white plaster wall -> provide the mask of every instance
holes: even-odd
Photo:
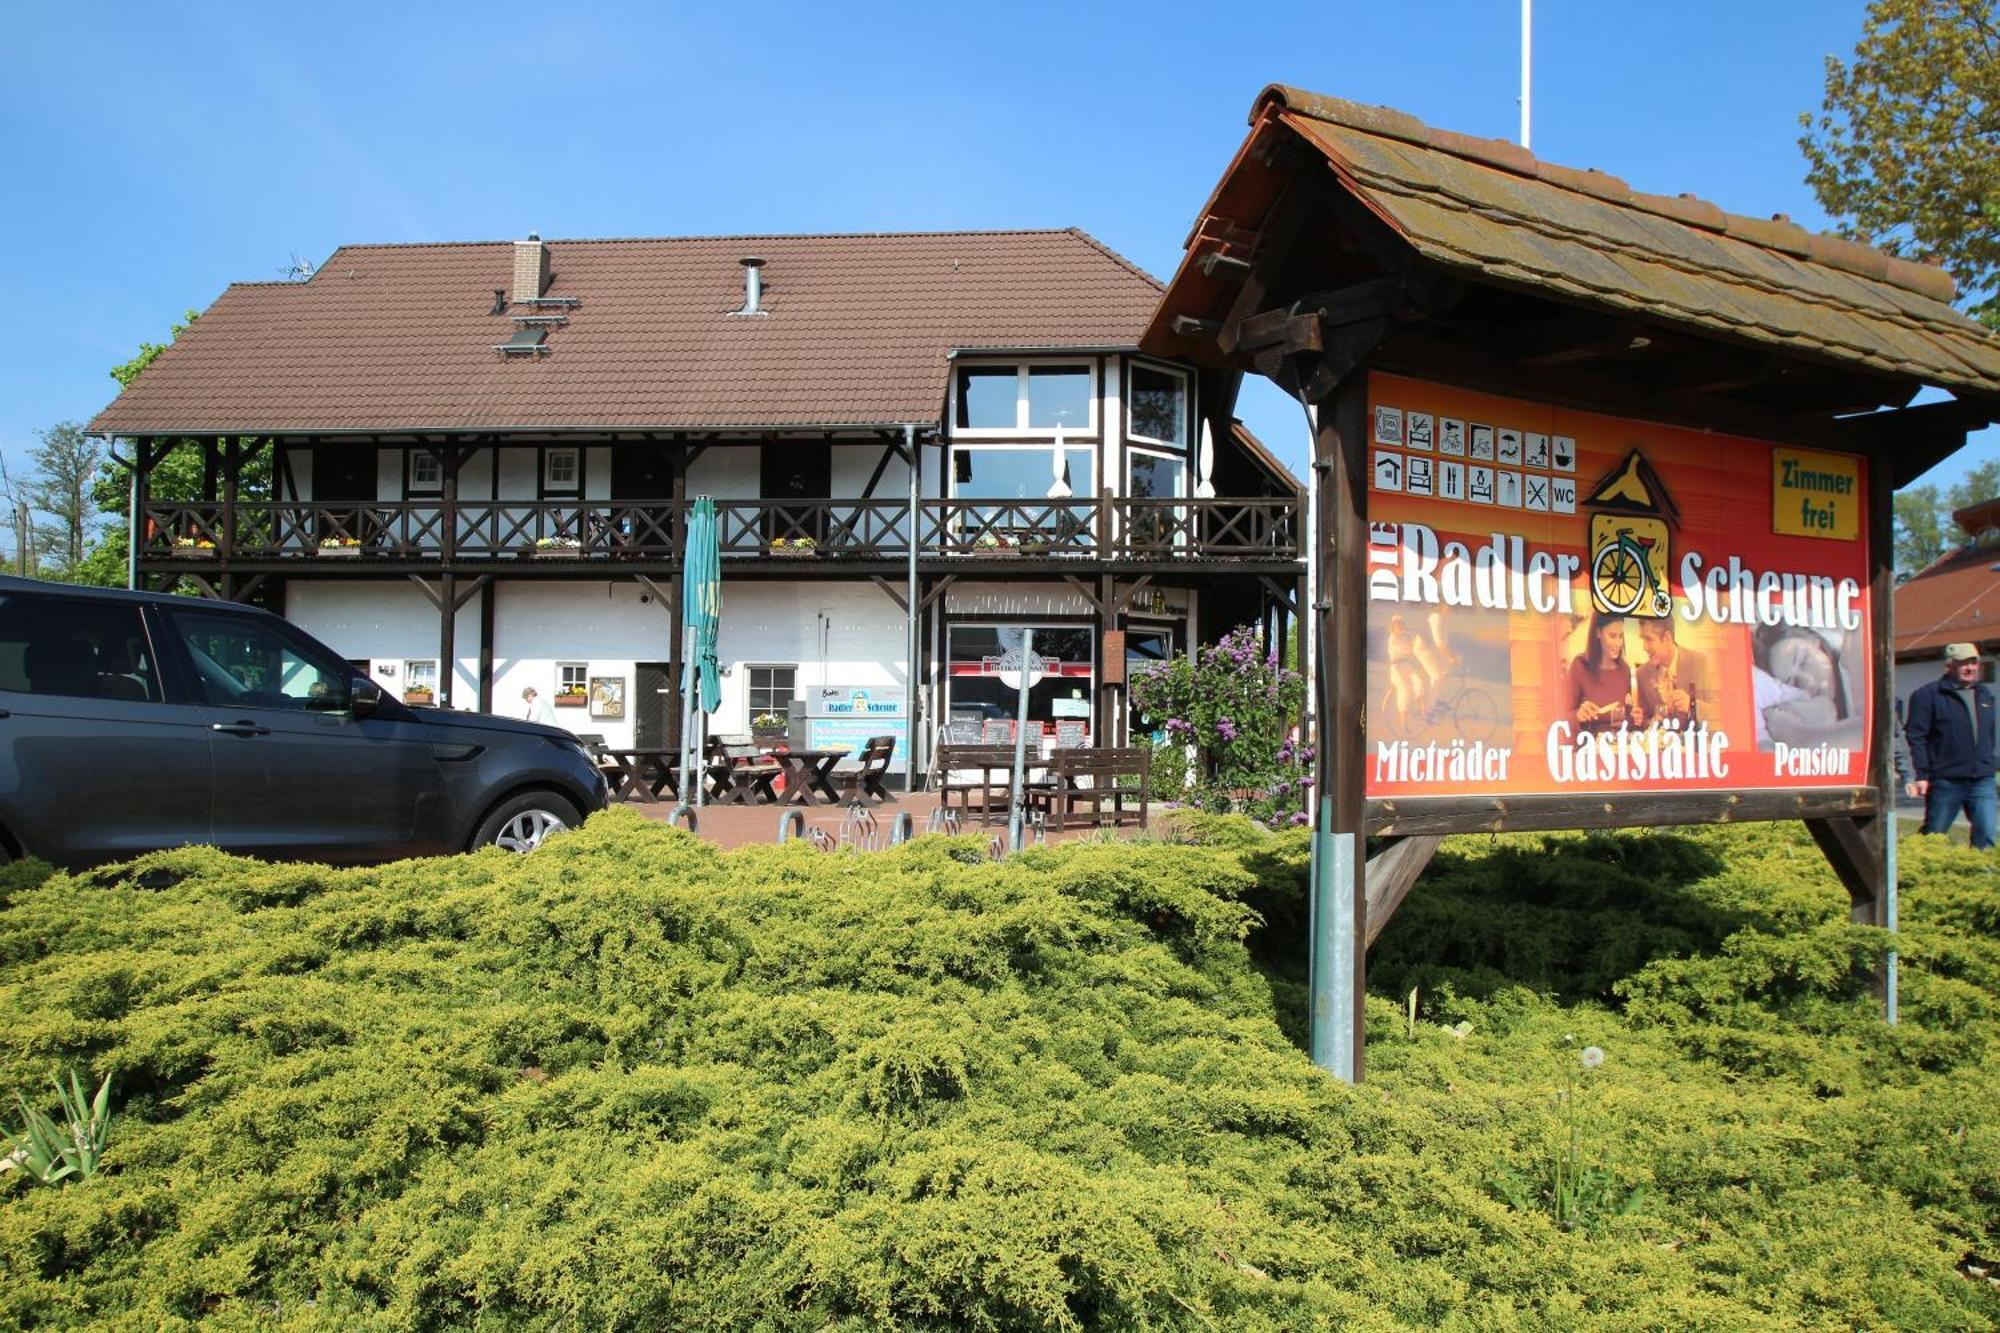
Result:
[[[532,685],[544,700],[554,700],[559,662],[585,662],[590,675],[620,677],[626,684],[626,717],[617,720],[591,717],[587,708],[555,709],[556,723],[575,732],[602,734],[614,749],[636,745],[636,663],[669,661],[671,653],[671,611],[630,581],[501,581],[495,586],[494,709],[504,715],[521,716],[521,690]]]
[[[1026,618],[1050,615],[1073,616],[1095,615],[1095,605],[1067,583],[959,583],[949,588],[945,595],[947,609],[954,618],[983,617]]]
[[[295,493],[297,500],[310,501],[313,495],[312,456],[310,448],[295,448],[284,451],[290,463],[290,473],[296,492],[283,490],[281,481],[280,499],[292,498]],[[281,468],[279,474],[282,479],[283,473]]]
[[[1099,494],[1109,496],[1121,495],[1124,487],[1122,388],[1124,357],[1108,357],[1103,360],[1102,395],[1098,412],[1104,429],[1105,446],[1102,463],[1103,474],[1098,481]]]
[[[347,659],[369,659],[374,666],[373,674],[385,689],[400,698],[404,679],[402,663],[409,659],[438,659],[440,616],[433,604],[408,580],[297,581],[287,583],[285,617]],[[461,709],[477,708],[480,642],[478,601],[475,596],[455,616],[454,649],[457,658],[452,690],[452,706]],[[385,674],[379,669],[384,661],[396,664],[394,674]]]
[[[796,685],[801,692],[824,686],[903,687],[907,677],[907,622],[903,612],[871,583],[730,583],[725,576],[718,658],[723,671],[721,704],[710,729],[719,732],[748,732],[748,665],[797,665]]]

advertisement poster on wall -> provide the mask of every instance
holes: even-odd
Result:
[[[1870,780],[1870,619],[1865,458],[1527,403],[1379,373],[1369,379],[1367,795],[1374,796],[1643,793],[1866,785]]]

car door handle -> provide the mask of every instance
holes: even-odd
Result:
[[[270,734],[270,729],[247,720],[237,720],[232,722],[211,724],[211,731],[243,737],[266,735]]]

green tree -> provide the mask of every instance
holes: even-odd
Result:
[[[32,470],[25,487],[32,508],[56,520],[48,548],[63,570],[75,569],[81,562],[93,531],[96,510],[94,485],[103,457],[103,449],[75,422],[64,422],[40,432],[41,444],[28,453]]]
[[[1955,277],[1975,316],[2000,329],[2000,135],[2000,25],[1996,25],[1994,0],[1872,0],[1852,63],[1828,57],[1825,100],[1820,116],[1801,115],[1808,184],[1847,236],[1945,267]]]
[[[90,495],[97,510],[111,520],[68,575],[71,581],[99,586],[123,587],[126,581],[130,522],[130,478],[126,469],[107,456],[98,470]],[[151,472],[148,482],[150,499],[168,502],[198,500],[202,493],[202,467],[199,449],[182,441]],[[189,309],[182,320],[174,323],[167,343],[142,342],[134,357],[111,368],[109,374],[123,389],[129,387],[200,315]],[[130,441],[113,451],[130,458]],[[246,494],[256,494],[258,487],[246,486]]]

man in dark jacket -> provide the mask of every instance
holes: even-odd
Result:
[[[1905,732],[1916,780],[1906,790],[1926,800],[1925,833],[1944,834],[1962,809],[1967,813],[1973,846],[1984,850],[1994,847],[1996,828],[1996,756],[1994,696],[1979,680],[1981,669],[1977,648],[1968,642],[1947,645],[1943,677],[1918,688],[1910,697]]]

